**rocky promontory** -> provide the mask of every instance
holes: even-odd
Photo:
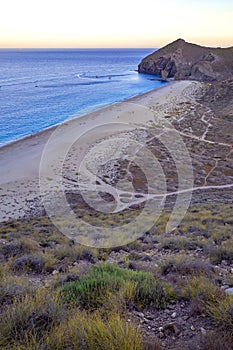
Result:
[[[194,80],[210,82],[213,81],[219,81],[233,77],[233,46],[228,48],[219,48],[205,47],[190,43],[189,43],[182,39],[178,39],[149,55],[142,60],[138,67],[139,73],[153,74],[159,76],[165,75],[169,78],[173,78],[177,80]]]

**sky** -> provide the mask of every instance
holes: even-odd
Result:
[[[126,47],[160,47],[178,38],[182,38],[190,42],[208,46],[220,46],[225,47],[233,45],[233,0],[227,0],[123,0],[0,0],[0,48],[65,48]]]

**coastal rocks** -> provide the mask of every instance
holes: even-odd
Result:
[[[139,72],[142,73],[154,74],[158,76],[160,76],[162,71],[164,71],[167,73],[167,77],[169,78],[174,77],[177,71],[175,63],[170,57],[166,58],[167,57],[160,57],[159,59],[155,61],[153,60],[143,61],[139,66]]]
[[[212,48],[204,47],[186,42],[183,39],[179,39],[156,51],[142,60],[138,67],[139,73],[143,73],[152,74],[163,77],[165,71],[168,78],[173,78],[177,80],[195,80],[209,82],[226,79],[228,76],[233,76],[233,67],[232,63],[233,51],[233,47],[227,48]]]

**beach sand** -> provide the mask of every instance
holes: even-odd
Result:
[[[143,106],[148,111],[153,110],[153,115],[162,118],[176,109],[177,105],[182,102],[191,101],[194,91],[201,87],[201,83],[189,81],[173,82],[163,87],[132,98],[126,101],[109,106],[91,113],[84,116],[73,119],[60,125],[58,129],[54,127],[25,138],[0,148],[0,215],[0,221],[5,221],[33,215],[39,215],[41,211],[41,202],[39,180],[39,171],[41,159],[45,145],[53,134],[53,147],[56,152],[65,148],[70,136],[79,130],[79,134],[92,130],[89,138],[78,140],[78,146],[79,152],[77,156],[81,160],[86,151],[95,145],[96,139],[94,133],[98,133],[98,140],[111,136],[111,133],[117,132],[113,123],[125,123],[125,131],[127,132],[135,128],[135,125],[140,124],[147,126],[154,120],[148,120],[148,115],[144,118],[141,112]],[[121,126],[121,131],[124,131],[124,127]],[[96,130],[92,128],[96,126]]]

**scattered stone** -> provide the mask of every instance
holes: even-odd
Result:
[[[205,328],[202,327],[200,328],[201,334],[205,336],[207,333]]]
[[[146,318],[148,320],[154,320],[154,316],[151,315],[147,315]]]
[[[160,338],[164,338],[165,336],[166,335],[162,332],[159,332],[158,337]]]
[[[231,288],[224,289],[226,290],[224,291],[228,294],[233,295],[233,287]]]

